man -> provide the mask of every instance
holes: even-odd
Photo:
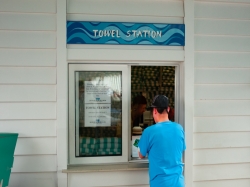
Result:
[[[137,126],[139,125],[139,119],[144,112],[146,111],[146,107],[147,103],[146,99],[143,95],[139,95],[137,96],[133,99],[131,111],[131,116],[132,128],[134,127],[132,126]],[[138,125],[136,125],[137,123]]]
[[[144,158],[148,153],[149,165],[150,187],[185,187],[183,174],[182,152],[186,149],[184,133],[182,126],[174,122],[171,122],[168,117],[169,105],[168,107],[169,101],[167,97],[163,95],[159,95],[154,98],[151,106],[152,114],[156,124],[145,129],[140,139],[138,148],[139,152],[139,157]]]

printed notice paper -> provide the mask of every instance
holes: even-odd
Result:
[[[112,92],[110,88],[109,88],[107,84],[102,83],[98,83],[94,81],[85,81],[85,103],[111,103],[111,92]]]
[[[85,81],[85,126],[88,127],[107,126],[111,126],[111,89],[106,85],[102,83],[100,83],[89,81]]]
[[[110,126],[111,124],[111,113],[110,104],[86,104],[85,102],[85,126],[89,127],[104,126]]]

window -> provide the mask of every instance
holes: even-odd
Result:
[[[180,91],[182,86],[181,80],[180,66],[176,64],[169,66],[157,65],[159,66],[139,65],[134,66],[127,65],[69,64],[69,164],[98,164],[113,163],[146,162],[137,158],[137,150],[134,146],[142,133],[132,131],[134,126],[141,126],[143,131],[148,126],[153,125],[153,121],[152,117],[148,111],[145,112],[131,124],[131,107],[133,99],[138,95],[143,95],[147,101],[147,107],[151,104],[153,97],[158,94],[162,94],[167,95],[170,101],[170,105],[172,112],[170,117],[172,121],[182,123],[182,112],[180,112],[183,108]]]
[[[169,104],[170,108],[169,115],[169,120],[179,122],[178,115],[178,109],[179,109],[178,105],[179,101],[178,96],[178,89],[179,84],[178,82],[179,80],[176,75],[178,74],[179,68],[178,66],[155,66],[141,65],[139,66],[131,66],[131,103],[133,104],[134,99],[141,95],[145,97],[147,104],[147,106],[151,105],[154,96],[159,95],[166,95],[169,99]],[[136,144],[136,141],[139,141],[141,135],[144,129],[154,124],[154,120],[150,111],[145,111],[142,115],[137,117],[133,119],[132,130],[131,154],[132,156],[131,161],[142,161],[138,157],[137,147],[133,145]],[[175,112],[177,109],[177,113]]]
[[[128,103],[126,87],[126,82],[127,66],[117,66],[77,65],[69,65],[69,140],[70,164],[89,163],[98,163],[121,162],[127,161],[128,123]]]

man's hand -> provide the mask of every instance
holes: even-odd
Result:
[[[140,153],[140,148],[138,146],[138,152],[139,158],[143,159],[144,158],[146,157],[144,156]]]
[[[140,158],[142,159],[146,157],[144,156],[139,152],[138,151],[139,157]]]

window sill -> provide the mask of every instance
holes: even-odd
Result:
[[[146,160],[140,162],[132,160],[130,162],[126,163],[109,164],[101,165],[88,165],[72,166],[68,166],[68,169],[66,169],[62,170],[62,173],[81,173],[98,172],[103,172],[122,171],[129,171],[134,170],[132,171],[143,170],[148,170],[148,161]]]

